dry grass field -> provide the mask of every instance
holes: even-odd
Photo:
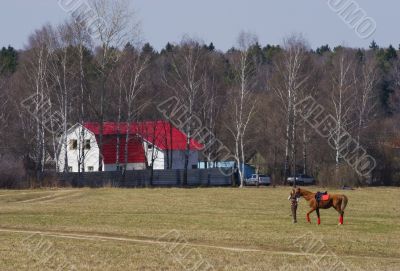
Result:
[[[316,226],[316,214],[312,215],[313,224],[306,224],[305,214],[308,209],[305,201],[301,200],[298,212],[299,224],[291,224],[290,207],[287,199],[290,188],[285,187],[275,188],[268,187],[239,189],[225,188],[178,189],[81,189],[10,191],[0,190],[0,270],[197,270],[400,270],[400,189],[390,188],[364,188],[351,191],[329,191],[344,193],[350,198],[345,215],[345,225],[337,226],[337,213],[333,209],[321,211],[322,225]]]

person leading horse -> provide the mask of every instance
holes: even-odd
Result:
[[[311,209],[306,215],[307,221],[311,224],[310,215],[312,212],[316,211],[318,219],[317,221],[318,225],[321,223],[319,209],[328,209],[332,207],[339,213],[339,225],[342,225],[344,221],[344,211],[346,207],[348,202],[348,198],[344,195],[336,194],[329,195],[326,193],[323,195],[311,192],[301,188],[293,188],[290,197],[297,199],[302,197],[309,202]]]

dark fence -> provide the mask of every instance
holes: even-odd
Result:
[[[153,179],[151,179],[151,170],[140,170],[120,172],[119,171],[101,172],[69,173],[61,173],[57,174],[57,183],[61,186],[84,187],[90,187],[94,188],[99,187],[121,187],[125,188],[142,187],[174,187],[181,186],[184,178],[184,170],[174,170],[153,170]],[[222,169],[211,168],[213,169],[192,169],[188,170],[188,181],[187,186],[194,187],[219,186],[228,186],[232,185],[233,179],[233,175],[229,174],[232,170],[228,168]]]

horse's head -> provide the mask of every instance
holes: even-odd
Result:
[[[293,188],[290,194],[290,198],[295,199],[293,198],[298,199],[301,197],[301,192],[300,188]]]

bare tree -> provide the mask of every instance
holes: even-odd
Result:
[[[333,144],[336,169],[336,177],[339,178],[338,174],[339,166],[342,160],[341,154],[343,139],[343,131],[352,131],[357,126],[357,122],[353,121],[352,116],[354,110],[356,94],[355,87],[355,56],[354,52],[342,48],[336,52],[332,60],[332,65],[330,68],[330,82],[331,86],[330,91],[330,100],[333,116],[336,124],[332,130],[331,139]]]
[[[179,49],[175,50],[172,54],[172,58],[171,62],[172,70],[167,76],[164,76],[164,82],[175,94],[179,99],[181,104],[185,105],[187,109],[185,116],[184,127],[184,131],[186,135],[186,141],[184,175],[182,182],[183,187],[187,185],[187,178],[190,153],[190,144],[192,140],[194,129],[200,127],[194,127],[195,117],[198,112],[199,100],[202,93],[202,84],[204,83],[205,69],[205,63],[202,61],[205,53],[200,43],[187,37],[182,42]]]
[[[78,18],[74,20],[69,23],[70,32],[71,30],[72,34],[72,43],[78,53],[74,56],[78,58],[78,76],[77,76],[79,84],[78,88],[79,96],[79,121],[81,125],[84,125],[86,113],[86,104],[89,100],[87,97],[89,96],[87,84],[87,73],[85,67],[86,62],[85,57],[91,49],[92,45],[92,40],[88,32],[86,31],[87,27],[85,21]],[[78,151],[78,172],[85,172],[85,163],[87,150],[85,150],[85,145],[86,130],[81,128],[81,132],[78,137],[79,145],[81,146]]]
[[[203,88],[203,106],[201,112],[201,116],[203,127],[205,127],[216,136],[217,132],[216,127],[217,129],[217,119],[222,109],[218,106],[219,100],[219,96],[217,92],[217,85],[216,78],[212,75],[209,76],[206,76],[204,81]],[[217,153],[216,152],[217,150],[212,146],[204,150],[204,153],[206,157],[206,166],[211,162],[215,162],[216,157]]]
[[[121,163],[120,158],[121,135],[121,131],[122,109],[122,98],[124,83],[124,78],[126,74],[125,66],[120,63],[117,69],[116,70],[116,75],[115,84],[118,91],[117,112],[118,110],[117,116],[117,120],[116,149],[116,169],[119,170],[121,169],[120,164]]]
[[[398,59],[397,59],[392,62],[392,64],[393,68],[390,74],[390,77],[393,83],[391,84],[393,84],[392,88],[397,91],[400,89],[400,60]]]
[[[254,66],[249,57],[249,50],[257,41],[257,37],[250,33],[243,32],[239,34],[238,40],[239,50],[238,54],[234,56],[232,62],[236,76],[236,83],[232,88],[229,94],[230,102],[232,109],[232,116],[230,125],[227,127],[231,134],[234,140],[234,155],[236,162],[240,183],[240,187],[244,187],[244,179],[245,147],[246,132],[253,115],[256,105],[256,101],[253,96],[251,90],[255,73]]]
[[[134,16],[128,1],[92,0],[90,2],[97,18],[101,18],[102,22],[95,25],[95,37],[97,38],[94,42],[99,45],[101,52],[96,60],[97,67],[99,74],[100,88],[98,110],[99,122],[99,147],[100,151],[99,160],[99,171],[103,171],[103,160],[102,156],[103,146],[103,136],[105,112],[105,105],[106,85],[110,72],[114,65],[119,60],[119,55],[116,49],[121,48],[129,42],[133,42],[137,38],[138,26],[133,20]]]
[[[160,147],[163,147],[156,144],[162,142],[166,137],[166,132],[165,126],[166,122],[162,121],[151,121],[149,122],[145,122],[139,125],[138,130],[139,128],[140,134],[147,140],[143,140],[147,168],[151,169],[150,170],[150,181],[147,185],[152,186],[154,178],[154,169],[155,163],[160,154]],[[168,145],[164,145],[165,149],[168,149]]]
[[[122,84],[124,92],[126,105],[126,110],[127,124],[125,138],[124,157],[125,169],[127,168],[128,160],[128,147],[130,139],[131,129],[131,124],[133,120],[137,120],[138,115],[147,105],[146,103],[140,104],[138,102],[138,97],[142,92],[144,88],[143,75],[148,65],[149,58],[146,56],[135,50],[127,49],[126,51],[125,49],[123,69],[125,76],[122,77]]]
[[[275,62],[276,75],[277,77],[273,85],[273,88],[281,103],[286,120],[285,139],[284,179],[285,183],[286,182],[289,169],[290,157],[291,157],[293,164],[292,169],[294,175],[296,168],[296,132],[298,117],[298,113],[295,106],[299,99],[303,96],[307,89],[307,83],[310,77],[310,72],[306,70],[308,45],[300,35],[294,35],[284,40],[284,46],[279,59]]]
[[[67,138],[68,120],[69,114],[71,110],[70,107],[70,100],[72,93],[74,79],[73,71],[69,64],[73,56],[71,51],[72,39],[72,32],[67,24],[61,25],[50,33],[48,42],[50,54],[49,63],[49,73],[53,88],[53,92],[56,99],[56,103],[53,103],[49,97],[49,101],[52,109],[54,104],[58,104],[60,106],[54,111],[60,113],[59,116],[62,117],[62,128],[63,132],[60,142],[64,150],[66,150],[68,146]],[[67,152],[64,151],[64,164],[63,172],[68,172],[68,159]],[[55,145],[56,140],[53,139],[53,141],[55,160],[57,160],[57,155],[59,147]],[[58,125],[53,123],[53,118],[51,118],[51,126]],[[53,137],[58,136],[53,134]]]
[[[358,119],[356,136],[357,138],[357,143],[360,144],[361,138],[363,132],[368,126],[370,124],[371,118],[376,111],[377,107],[377,96],[378,70],[378,66],[376,61],[372,55],[364,53],[364,57],[358,64],[358,73],[355,79],[355,83],[357,88],[356,97],[356,108],[355,106],[356,115]]]
[[[36,125],[35,132],[35,142],[34,153],[32,154],[35,165],[36,178],[39,180],[40,176],[44,169],[46,158],[46,146],[45,135],[48,118],[49,100],[48,96],[49,88],[48,84],[49,70],[48,66],[50,56],[49,41],[52,30],[50,26],[48,24],[39,31],[37,31],[30,37],[28,50],[30,56],[28,57],[24,66],[25,70],[26,79],[30,83],[33,88],[31,93],[35,93],[25,99],[25,106],[30,107],[29,109],[32,119],[32,124]]]
[[[9,127],[9,121],[11,112],[7,109],[9,109],[9,104],[11,103],[10,98],[5,88],[5,81],[7,80],[0,75],[0,128],[0,155],[3,147],[6,145],[4,140],[5,140],[6,136],[6,132]]]

